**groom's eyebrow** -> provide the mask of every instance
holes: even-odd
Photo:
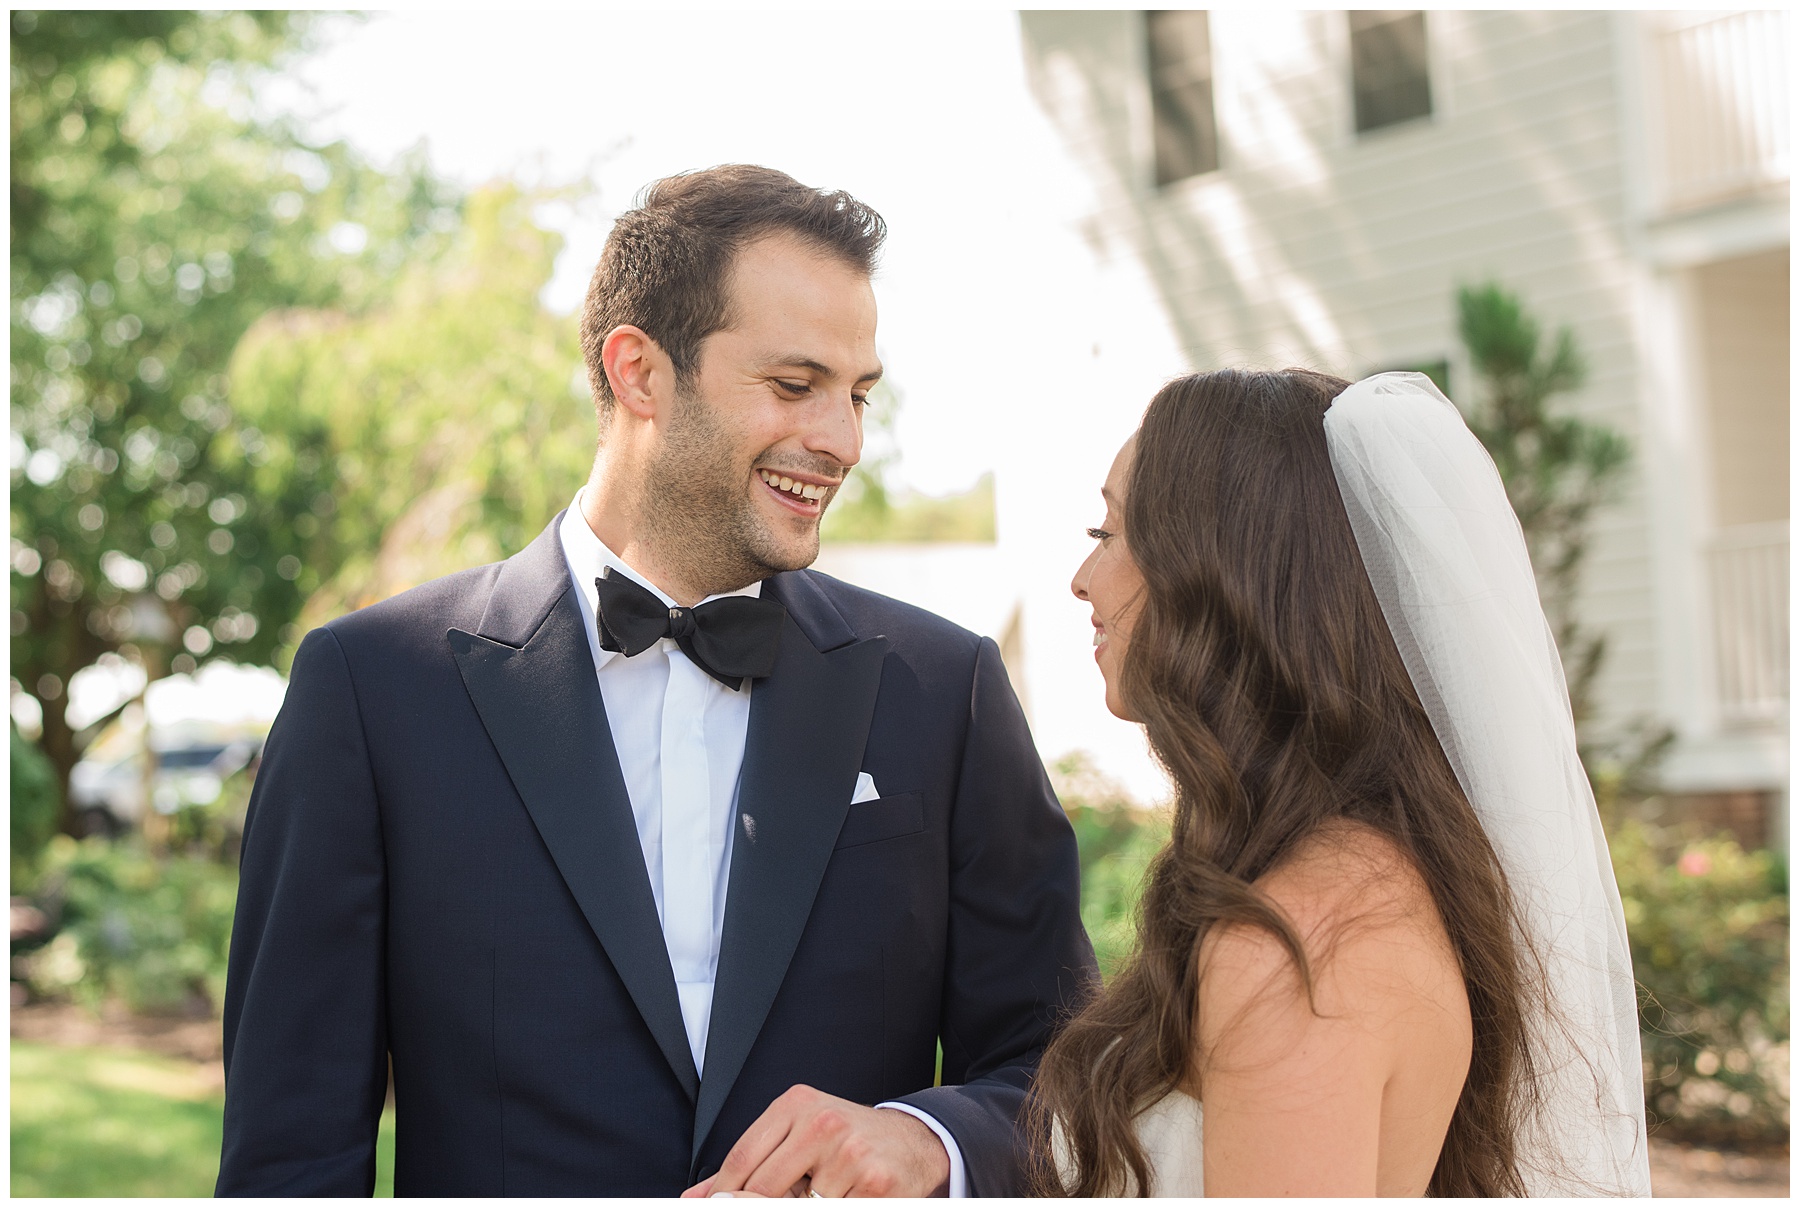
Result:
[[[805,369],[824,377],[836,377],[836,372],[829,366],[811,357],[797,354],[793,355],[780,355],[770,358],[767,363],[771,367],[788,367]],[[857,384],[877,382],[883,376],[884,370],[880,365],[866,371],[854,380]]]

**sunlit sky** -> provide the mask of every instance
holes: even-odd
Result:
[[[817,186],[846,188],[884,213],[892,232],[876,284],[880,313],[878,342],[891,382],[901,393],[898,478],[929,494],[961,489],[997,464],[994,452],[1027,381],[1019,366],[1067,355],[1065,347],[1049,346],[1041,310],[1060,294],[1079,295],[1092,257],[1072,231],[1088,188],[1027,91],[1016,16],[1012,12],[759,14],[678,12],[491,14],[400,12],[330,20],[320,52],[301,62],[264,102],[303,116],[317,136],[345,138],[382,164],[423,141],[435,169],[466,186],[504,175],[530,183],[588,182],[595,192],[586,206],[546,208],[540,218],[567,234],[567,247],[544,297],[558,311],[576,308],[611,221],[646,183],[672,172],[731,161],[766,163]]]

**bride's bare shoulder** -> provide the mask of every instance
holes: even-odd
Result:
[[[1453,1011],[1462,994],[1459,965],[1428,885],[1413,860],[1390,839],[1367,825],[1334,821],[1305,838],[1288,858],[1257,881],[1255,886],[1292,926],[1305,951],[1312,982],[1311,999],[1284,943],[1265,928],[1239,922],[1213,928],[1202,943],[1199,962],[1201,1034],[1216,1043],[1226,1041],[1233,1021],[1252,1015],[1260,1019],[1256,1030],[1274,1044],[1287,1043],[1271,1025],[1285,1016],[1296,1029],[1321,1019],[1357,1024],[1358,1030],[1398,1035],[1419,1017]]]
[[[1423,930],[1442,933],[1435,903],[1421,870],[1394,840],[1366,824],[1337,819],[1322,826],[1300,841],[1291,855],[1257,881],[1256,887],[1276,903],[1303,934],[1334,935],[1339,944],[1355,940],[1355,935],[1397,926],[1404,931],[1429,923]]]

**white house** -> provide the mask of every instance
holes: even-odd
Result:
[[[1010,653],[1045,755],[1081,749],[1143,797],[1158,791],[1135,730],[1105,716],[1083,635],[1086,612],[1066,590],[1108,461],[1161,379],[1193,368],[1301,364],[1355,377],[1379,368],[1446,363],[1454,396],[1472,381],[1454,332],[1457,285],[1495,279],[1521,295],[1548,327],[1572,326],[1591,366],[1587,386],[1566,404],[1628,436],[1636,455],[1623,496],[1599,518],[1578,606],[1584,623],[1609,635],[1595,725],[1666,724],[1678,737],[1660,772],[1666,792],[1712,818],[1781,838],[1788,773],[1788,18],[1784,12],[1273,12],[1239,9],[1214,12],[1028,12],[1020,20],[1031,86],[1092,188],[1077,230],[1093,252],[1094,278],[1061,304],[1081,313],[1059,382],[1010,440],[997,474],[1000,563],[1020,600]]]

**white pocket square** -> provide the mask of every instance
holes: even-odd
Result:
[[[851,803],[853,805],[879,798],[880,794],[871,776],[866,772],[859,772]]]

